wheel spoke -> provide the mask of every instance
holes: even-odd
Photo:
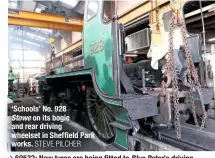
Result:
[[[110,116],[111,115],[114,119],[114,115],[107,106],[106,108],[105,106],[105,108],[107,112],[107,114],[108,112]]]
[[[93,108],[88,108],[90,112],[89,114],[92,118],[93,117],[93,113],[94,113],[96,107],[91,107]]]
[[[105,115],[107,119],[107,124],[110,126],[110,122],[112,122],[112,119],[110,119],[108,114],[105,113]],[[110,129],[110,133],[112,136],[113,134],[114,136],[113,131],[111,127],[108,129]],[[108,122],[108,120],[109,120],[109,121]]]
[[[94,101],[95,103],[96,99],[91,99],[93,98],[89,99],[89,98],[86,100],[90,101]]]
[[[92,116],[94,116],[94,114],[97,110],[97,107],[95,106],[92,111]]]
[[[107,137],[108,137],[108,133],[107,126],[104,116],[104,112],[101,113],[103,113],[102,118],[104,126],[104,133],[106,136]]]
[[[96,96],[94,94],[90,93],[89,93],[92,97],[96,98]]]
[[[101,134],[102,132],[102,131],[101,128],[102,130],[101,125],[101,116],[102,115],[98,114],[98,130]]]
[[[99,110],[97,108],[96,111],[95,116],[94,116],[97,123],[98,123],[99,119],[98,120],[99,114]]]
[[[93,121],[95,126],[99,125],[98,124],[98,117],[97,119],[94,115],[93,117]],[[97,114],[97,110],[95,110],[96,112]]]
[[[95,96],[94,97],[96,97],[96,94],[95,91],[92,88],[90,88],[90,92],[89,93]],[[91,92],[91,93],[90,92]]]
[[[109,123],[113,122],[113,117],[112,119],[108,113],[105,113],[106,116]]]
[[[96,110],[95,118],[98,119],[99,115],[99,110]]]
[[[109,132],[112,136],[112,130],[110,125],[106,117],[105,111],[104,113],[103,111],[105,121],[106,123],[105,122],[107,129],[109,135]]]
[[[96,103],[95,102],[93,103],[88,104],[88,108],[92,108],[96,106]]]
[[[108,129],[107,128],[107,124],[109,123],[106,123],[105,118],[104,111],[104,107],[103,110],[102,109],[100,114],[102,118],[101,119],[103,124],[103,128],[104,127],[102,131],[103,131],[105,137],[108,138],[109,136]]]

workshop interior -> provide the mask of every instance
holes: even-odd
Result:
[[[105,150],[146,151],[174,150],[197,151],[215,151],[215,119],[214,84],[215,62],[215,1],[169,0],[142,0],[124,1],[118,0],[108,1],[102,0],[98,1],[84,0],[58,0],[42,1],[32,0],[26,1],[8,0],[8,109],[15,104],[24,104],[33,105],[38,104],[51,107],[65,105],[68,109],[67,113],[70,117],[70,124],[77,124],[82,128],[95,133],[97,139],[101,141]],[[92,145],[82,150],[87,151],[94,147]],[[27,149],[39,151],[41,148]],[[21,131],[12,131],[16,133]]]

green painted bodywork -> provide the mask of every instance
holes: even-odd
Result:
[[[57,70],[56,68],[56,74],[60,74],[64,73],[63,69],[62,68],[58,68]]]
[[[119,128],[116,128],[116,134],[114,142],[115,143],[119,146],[123,148],[123,149],[127,149],[128,151],[128,136],[127,138],[128,134],[128,130],[123,130]],[[128,124],[126,125],[130,126],[130,121],[126,113],[126,110],[124,108],[120,107],[118,107],[113,105],[110,107],[114,113],[116,117],[116,121],[118,122],[122,122],[124,124]]]
[[[13,83],[14,80],[16,80],[16,76],[14,74],[12,70],[12,67],[10,71],[9,70],[8,78],[8,82]],[[11,91],[9,92],[8,93],[8,98],[13,99],[17,98],[16,93],[12,91]]]
[[[14,74],[12,73],[14,72],[9,72],[8,77],[8,81],[12,81],[13,82],[16,78]]]
[[[84,75],[91,75],[92,77],[93,73],[93,70],[91,69],[86,69],[84,70],[78,71],[74,71],[66,73],[62,73],[64,72],[54,75],[50,75],[45,77],[46,79],[55,78],[67,77],[71,76]],[[96,92],[103,101],[109,104],[117,105],[118,106],[122,106],[122,104],[121,100],[117,99],[111,99],[104,97],[100,91],[99,91],[95,85],[94,83],[94,87],[96,91]],[[59,70],[58,72],[60,72]]]
[[[68,72],[64,72],[62,68],[57,68],[54,75],[42,76],[39,80],[47,79],[48,80],[58,78],[66,77],[87,75],[91,75],[93,82],[94,88],[99,97],[106,103],[109,104],[116,117],[116,121],[126,124],[130,127],[131,125],[129,117],[127,115],[125,108],[123,108],[122,100],[119,98],[117,98],[116,92],[120,90],[116,88],[116,85],[114,80],[113,65],[113,53],[116,53],[116,48],[114,47],[113,32],[112,34],[113,28],[112,22],[107,23],[103,23],[101,14],[102,16],[103,1],[98,1],[99,7],[97,14],[93,18],[88,21],[86,20],[87,12],[86,13],[88,1],[85,1],[85,12],[83,38],[83,45],[84,65],[84,69],[82,70]],[[123,148],[128,150],[128,142],[127,137],[129,128],[123,130],[117,127],[116,128],[116,135],[114,143]],[[97,48],[97,43],[102,41],[104,42],[104,49],[99,50],[92,54],[91,47],[93,45]]]
[[[44,81],[46,80],[46,76],[40,76],[35,78],[37,79],[35,80]]]
[[[8,92],[8,98],[12,99],[12,100],[17,98],[16,93],[14,92]]]
[[[121,148],[129,150],[128,149],[128,139],[127,134],[128,136],[128,131],[120,130],[122,129],[117,129],[116,131],[116,135],[114,143],[121,147]]]
[[[113,52],[114,52],[113,41],[111,32],[112,30],[112,26],[110,22],[106,24],[104,24],[101,18],[102,12],[102,3],[97,2],[99,3],[99,9],[96,16],[88,21],[87,21],[85,17],[84,30],[84,39],[83,37],[84,45],[84,59],[85,63],[84,67],[87,68],[92,68],[92,66],[95,70],[96,77],[96,81],[98,85],[102,91],[104,93],[111,96],[115,96],[115,84],[113,78],[112,56]],[[97,48],[96,43],[101,41],[105,42],[104,43],[104,48],[102,51],[98,51],[98,53],[94,53],[92,54],[90,53],[91,47],[91,45],[95,45],[94,48]]]

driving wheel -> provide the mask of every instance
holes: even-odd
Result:
[[[110,123],[115,121],[115,117],[109,106],[103,101],[100,98],[96,93],[93,87],[87,87],[86,91],[86,95],[87,111],[89,118],[90,122],[95,133],[99,138],[105,142],[112,142],[115,136],[115,129]]]

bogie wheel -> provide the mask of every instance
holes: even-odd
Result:
[[[111,143],[113,140],[115,136],[115,129],[110,123],[115,121],[115,117],[113,112],[112,112],[110,108],[106,103],[102,101],[96,93],[93,87],[87,87],[86,92],[86,101],[87,105],[86,105],[89,118],[90,122],[95,133],[101,140],[107,143]]]

